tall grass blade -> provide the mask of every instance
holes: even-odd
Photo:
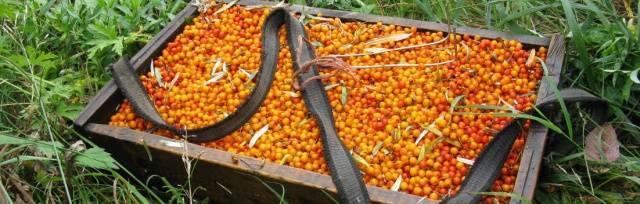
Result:
[[[0,197],[0,201],[8,202],[6,203],[9,204],[13,204],[13,202],[10,197],[7,191],[6,190],[5,186],[2,181],[2,179],[0,179],[0,188],[2,195]]]
[[[573,36],[572,44],[575,44],[577,52],[583,67],[589,67],[590,63],[589,57],[585,43],[583,38],[582,29],[578,23],[573,9],[572,4],[569,0],[561,0],[561,1],[567,22]]]
[[[323,189],[320,190],[324,193],[322,194],[324,194],[328,197],[329,197],[331,201],[335,204],[339,204],[341,203],[337,201],[333,196],[328,193]]]
[[[510,14],[503,18],[494,26],[499,27],[500,27],[507,23],[520,18],[528,16],[536,12],[538,12],[549,8],[553,8],[561,5],[558,3],[554,3],[552,4],[547,4],[530,8],[514,13]]]
[[[440,21],[440,20],[437,15],[436,16],[431,5],[431,1],[427,0],[426,2],[423,2],[423,0],[414,0],[414,2],[422,12],[424,14],[428,16],[428,19],[426,20],[435,21]]]

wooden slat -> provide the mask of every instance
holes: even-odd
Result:
[[[314,189],[323,189],[335,195],[336,191],[335,186],[329,176],[284,165],[280,165],[272,162],[261,160],[251,157],[237,155],[232,153],[216,149],[209,148],[187,142],[184,148],[184,142],[143,132],[130,129],[100,124],[90,123],[85,126],[86,131],[93,134],[102,135],[118,140],[130,143],[134,143],[140,146],[145,145],[150,149],[158,150],[169,153],[173,155],[185,155],[191,158],[199,160],[198,166],[207,165],[215,165],[221,168],[228,168],[224,171],[237,171],[250,173],[281,182],[310,187]],[[395,192],[378,187],[369,185],[367,188],[373,201],[381,203],[416,203],[421,200],[421,197],[400,192]],[[427,204],[436,202],[426,199],[422,199],[422,203]],[[144,151],[137,154],[128,156],[134,156],[140,154],[144,154]],[[115,151],[111,147],[109,151]],[[146,154],[141,157],[146,158]]]
[[[328,9],[318,8],[299,5],[291,5],[289,8],[294,11],[299,12],[303,11],[309,14],[316,15],[320,13],[324,16],[341,18],[343,20],[369,22],[381,22],[385,24],[390,24],[410,27],[413,26],[423,30],[448,32],[448,28],[447,24],[394,17],[376,15]],[[524,44],[540,46],[545,46],[549,45],[549,39],[526,35],[492,31],[492,30],[483,29],[461,26],[457,26],[455,30],[456,33],[473,35],[478,35],[484,38],[496,39],[497,38],[518,40]],[[237,3],[241,5],[274,5],[278,2],[268,2],[256,0],[242,0]],[[232,0],[225,0],[225,2],[229,2]]]
[[[531,127],[527,138],[522,156],[516,181],[513,192],[519,194],[528,199],[532,199],[535,191],[542,162],[545,145],[548,135],[549,129],[542,125],[534,123]],[[558,84],[563,62],[565,52],[564,37],[555,34],[552,39],[548,52],[546,63],[549,70],[549,76],[545,77],[550,81],[543,80],[539,83],[541,84],[538,91],[537,103],[547,96],[553,93],[550,87]],[[522,201],[516,199],[512,199],[510,204],[520,204]]]

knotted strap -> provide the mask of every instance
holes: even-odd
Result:
[[[477,203],[482,196],[480,192],[488,192],[498,176],[518,135],[522,130],[525,119],[521,118],[516,118],[506,127],[501,131],[495,135],[476,159],[469,172],[466,176],[457,194],[452,197],[445,198],[441,203],[451,204],[468,203]],[[560,99],[565,103],[571,103],[584,102],[590,104],[592,117],[596,123],[601,124],[606,119],[607,105],[605,101],[583,90],[570,88],[572,89],[565,89],[559,92],[559,96],[552,94],[542,99],[536,108],[545,114],[554,114],[558,112]],[[534,115],[538,115],[538,112],[532,108],[525,114]]]
[[[279,44],[279,28],[285,24],[291,56],[298,56],[293,58],[293,66],[296,71],[300,69],[302,65],[315,58],[315,53],[311,46],[298,40],[301,36],[306,39],[307,35],[301,23],[284,8],[276,8],[268,16],[264,24],[262,32],[261,66],[256,76],[256,84],[250,96],[241,104],[237,110],[218,123],[205,127],[187,130],[178,128],[168,124],[162,119],[130,64],[128,59],[124,57],[111,66],[112,74],[119,89],[130,102],[134,110],[137,114],[158,127],[166,129],[181,135],[188,135],[187,139],[192,142],[207,142],[222,138],[228,135],[239,128],[253,116],[265,99],[273,82],[278,60]],[[334,119],[323,84],[317,80],[311,80],[305,87],[303,94],[305,104],[316,120],[321,133],[324,157],[329,167],[332,178],[342,202],[351,204],[360,203],[371,203],[361,175],[351,156],[339,138],[334,123]],[[311,70],[298,76],[298,81],[304,81],[319,74],[314,65]]]

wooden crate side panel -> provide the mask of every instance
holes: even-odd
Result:
[[[276,181],[284,185],[286,190],[289,194],[291,201],[303,201],[299,203],[327,203],[325,201],[331,201],[320,189],[327,189],[324,191],[337,198],[335,186],[329,176],[317,173],[245,156],[238,155],[221,150],[213,149],[190,143],[186,143],[187,151],[183,142],[135,130],[94,123],[89,123],[86,127],[86,131],[110,141],[101,142],[109,152],[114,150],[113,154],[119,159],[125,160],[124,164],[143,177],[151,173],[167,176],[183,181],[186,175],[176,176],[185,173],[180,156],[185,155],[199,161],[194,168],[197,172],[203,171],[207,172],[214,171],[220,173],[194,174],[193,178],[206,180],[201,185],[212,188],[214,183],[211,179],[216,179],[226,182],[222,185],[228,188],[241,189],[253,195],[253,186],[242,183],[252,179],[248,174],[256,175],[269,180]],[[373,186],[368,186],[368,190],[373,201],[380,203],[415,203],[421,200],[426,204],[436,202],[420,197],[400,192],[396,192]],[[262,199],[268,199],[273,194],[267,191],[256,197]],[[147,156],[145,147],[152,151],[152,160],[150,161]],[[161,158],[173,157],[173,160],[165,160]],[[158,152],[162,152],[161,156],[154,156]],[[215,167],[220,170],[210,170]],[[231,175],[227,172],[237,172]],[[250,186],[252,190],[245,190]],[[232,182],[241,182],[236,185]]]
[[[336,10],[311,7],[300,5],[292,5],[288,7],[295,12],[303,12],[314,15],[321,14],[324,16],[339,18],[342,20],[369,22],[381,22],[385,24],[390,24],[409,27],[414,26],[420,29],[434,31],[449,32],[447,24],[417,20],[369,14]],[[484,29],[461,26],[455,26],[454,32],[462,34],[478,35],[484,38],[496,39],[497,38],[518,40],[524,44],[540,46],[545,46],[549,45],[549,39],[534,36],[500,32]],[[237,3],[243,5],[274,5],[278,2],[269,2],[257,0],[242,0]],[[225,2],[229,2],[233,0],[225,0]]]
[[[514,186],[514,193],[519,194],[526,198],[532,199],[534,194],[543,158],[544,149],[549,130],[548,128],[540,124],[534,123],[529,132],[522,155],[516,182]],[[548,81],[544,79],[540,82],[538,93],[537,103],[539,103],[541,99],[554,93],[551,86],[557,86],[562,68],[565,52],[564,37],[555,34],[552,39],[548,52],[546,63],[549,70]],[[521,203],[521,200],[512,199],[511,203]]]

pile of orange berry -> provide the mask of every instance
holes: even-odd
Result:
[[[441,32],[420,31],[414,27],[404,27],[379,23],[342,22],[338,19],[305,16],[305,24],[311,44],[315,47],[317,56],[344,55],[340,58],[352,66],[354,73],[322,70],[322,74],[333,74],[328,78],[322,79],[332,107],[339,136],[352,153],[367,184],[405,192],[437,200],[456,192],[474,160],[496,132],[500,131],[512,118],[492,116],[496,112],[522,111],[530,108],[536,99],[535,91],[542,76],[541,64],[529,56],[534,54],[543,61],[546,57],[545,47],[527,50],[518,41],[484,39],[478,36],[452,34],[448,36]],[[241,6],[234,6],[222,12],[214,14],[219,7],[213,7],[193,19],[153,62],[152,71],[139,77],[162,117],[171,125],[187,128],[203,127],[218,122],[236,109],[251,92],[254,85],[253,77],[260,67],[261,27],[271,8],[248,9]],[[323,157],[319,130],[304,104],[301,91],[294,90],[292,60],[283,29],[280,35],[279,61],[273,84],[261,108],[244,126],[223,139],[201,145],[325,174],[329,173]],[[491,191],[512,192],[519,165],[519,158],[524,145],[528,123],[516,143]],[[151,128],[151,124],[136,116],[126,99],[111,118],[110,124],[140,130]],[[403,39],[372,43],[388,36],[400,34],[410,36]],[[371,53],[371,48],[402,49],[380,53]],[[181,138],[165,130],[156,130],[156,134],[177,138]],[[266,126],[268,131],[258,137],[254,146],[249,142]],[[487,110],[481,106],[504,107],[508,109]],[[432,45],[409,49],[401,48],[428,43]],[[380,68],[367,68],[374,65],[387,65]],[[356,53],[369,53],[364,55],[349,56]],[[485,198],[488,203],[495,198]]]

